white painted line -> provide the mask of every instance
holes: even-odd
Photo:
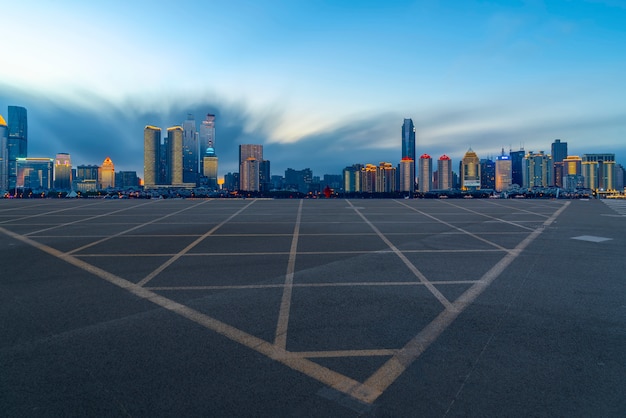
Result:
[[[4,221],[0,221],[0,224],[5,224],[11,222],[20,221],[33,218],[45,216],[70,210],[77,209],[78,206],[70,206],[72,207],[65,208],[43,213],[40,213],[33,215],[26,216],[18,218],[12,218]],[[98,202],[96,203],[87,204],[78,207],[78,208],[82,208],[87,206],[91,206],[102,203]],[[33,223],[23,224],[24,225],[37,225]]]
[[[255,199],[220,223],[206,233],[201,236],[195,240],[178,253],[172,257],[156,269],[141,280],[138,284],[139,286],[143,286],[159,274],[165,269],[193,248],[207,237],[214,233],[218,229],[227,223],[254,203],[255,203],[256,199]]]
[[[451,306],[447,298],[437,289],[432,285],[424,275],[390,240],[371,222],[357,209],[355,207],[355,212],[362,218],[364,222],[368,224],[381,239],[403,262],[411,271],[428,289],[440,302],[446,308]],[[351,205],[352,205],[350,201],[346,201]]]
[[[274,344],[282,349],[286,349],[288,324],[290,313],[292,292],[298,241],[299,231],[302,215],[303,200],[300,200],[298,208],[291,246],[284,286],[276,330]]]
[[[460,206],[447,201],[445,202],[441,202],[446,204],[466,211],[472,213],[503,223],[512,225],[516,227],[532,231],[534,230],[534,228],[528,227],[523,225],[499,218],[492,216]],[[538,216],[546,217],[542,214]],[[504,205],[496,204],[499,206],[503,206]]]
[[[608,241],[613,239],[611,238],[599,237],[595,236],[583,235],[584,236],[572,237],[572,239],[597,243]]]

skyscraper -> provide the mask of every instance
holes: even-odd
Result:
[[[15,188],[16,182],[16,158],[27,158],[27,112],[24,107],[14,106],[8,106],[8,135],[7,144],[8,166],[8,177],[9,189]]]
[[[207,114],[205,119],[201,123],[199,135],[199,147],[201,155],[207,154],[206,153],[207,148],[215,148],[215,115],[211,114]]]
[[[109,187],[115,187],[115,170],[114,165],[112,161],[109,157],[106,157],[98,171],[98,181],[100,189],[105,189]]]
[[[584,185],[584,179],[582,175],[582,159],[578,156],[567,156],[563,161],[563,187],[567,190],[574,190],[578,188],[582,188]]]
[[[495,190],[495,178],[496,174],[495,169],[496,163],[490,158],[480,159],[480,179],[481,189],[488,189]]]
[[[180,126],[174,126],[167,129],[167,176],[168,184],[182,186],[184,182],[183,181],[183,128]]]
[[[8,188],[8,150],[7,146],[8,138],[8,128],[7,124],[1,114],[0,116],[0,192],[5,192]]]
[[[415,162],[408,157],[404,157],[400,162],[400,166],[399,171],[400,178],[399,191],[404,192],[413,192],[415,185]]]
[[[551,146],[551,153],[553,165],[553,173],[552,177],[554,185],[559,187],[563,187],[563,161],[567,156],[567,142],[561,142],[560,139],[556,139]]]
[[[161,158],[161,128],[149,125],[144,128],[144,188],[154,188],[159,181],[160,166]]]
[[[344,168],[343,173],[343,178],[344,190],[346,193],[355,192],[361,192],[361,169],[364,167],[360,164],[356,164]]]
[[[480,189],[481,182],[480,161],[476,153],[470,148],[465,154],[461,162],[461,187],[465,190]]]
[[[412,119],[408,118],[405,118],[403,123],[402,130],[402,154],[401,159],[406,157],[410,158],[414,161],[416,161],[415,140],[415,128]]]
[[[437,188],[441,190],[445,190],[453,188],[452,165],[451,158],[444,154],[439,158],[437,171],[438,173],[438,183]]]
[[[524,161],[524,187],[528,188],[537,187],[547,187],[552,184],[552,179],[551,179],[553,171],[551,156],[547,155],[542,151],[535,153],[533,151],[529,151],[526,155]]]
[[[199,167],[198,156],[204,154],[205,150],[201,150],[203,154],[199,154],[198,133],[197,135],[195,120],[193,114],[188,114],[186,120],[182,123],[183,135],[183,143],[182,147],[183,151],[183,182],[188,183],[196,183],[198,179]]]
[[[29,189],[34,192],[41,191],[45,191],[51,189],[53,184],[53,180],[54,160],[51,158],[17,158],[17,188]]]
[[[70,155],[67,153],[57,153],[54,164],[54,188],[57,190],[71,190],[72,186],[72,167]]]
[[[424,193],[429,192],[432,188],[432,160],[431,156],[427,154],[423,154],[419,160],[419,173],[418,186],[420,192]]]
[[[218,169],[218,158],[215,153],[214,149],[212,147],[208,147],[204,155],[203,160],[203,168],[202,172],[203,176],[206,180],[206,186],[212,189],[218,189],[218,181],[217,177]]]
[[[610,191],[615,189],[614,173],[615,161],[615,154],[584,154],[582,158],[582,169],[585,183],[585,187],[594,190]]]
[[[391,163],[387,162],[380,162],[378,167],[376,169],[376,182],[375,191],[379,193],[390,193],[396,191],[396,169]]]
[[[495,167],[495,190],[499,192],[507,190],[512,184],[512,170],[511,157],[503,154],[496,158]]]
[[[512,172],[511,176],[512,184],[522,187],[524,183],[523,164],[525,152],[522,148],[518,151],[510,151],[511,163],[511,170]]]
[[[239,146],[240,187],[240,190],[253,191],[259,191],[259,179],[252,179],[246,178],[246,176],[253,175],[259,176],[259,164],[263,159],[263,146],[256,144],[243,144]],[[256,160],[256,167],[251,163],[249,159]],[[250,189],[250,187],[254,187],[255,184],[257,189]]]

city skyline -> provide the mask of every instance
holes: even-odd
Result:
[[[13,39],[0,60],[0,115],[10,105],[29,109],[28,156],[45,157],[67,151],[78,164],[97,164],[108,155],[120,170],[133,170],[143,175],[143,129],[146,125],[167,126],[181,125],[189,113],[199,121],[208,113],[214,114],[221,175],[238,171],[238,145],[262,144],[275,173],[310,167],[317,175],[337,173],[353,163],[399,162],[400,120],[412,118],[416,131],[415,155],[430,154],[435,160],[445,153],[456,163],[470,147],[482,158],[498,156],[501,149],[550,152],[550,144],[557,138],[569,143],[569,154],[614,153],[619,164],[626,165],[626,131],[624,93],[626,10],[619,2],[604,1],[464,3],[444,4],[429,2],[360,3],[358,8],[335,4],[274,2],[218,4],[186,2],[175,7],[210,11],[213,25],[204,24],[204,13],[191,14],[189,21],[175,35],[144,23],[146,10],[150,10],[151,22],[167,22],[174,7],[149,7],[142,2],[79,6],[62,1],[51,5],[35,1],[6,8],[0,35]],[[19,29],[24,21],[30,24],[28,34]],[[15,40],[10,33],[24,33]],[[42,73],[40,61],[48,63]]]

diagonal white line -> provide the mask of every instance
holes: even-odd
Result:
[[[213,234],[214,232],[234,218],[254,203],[257,201],[255,199],[220,223],[206,233],[201,236],[195,240],[156,269],[141,280],[138,284],[139,286],[143,286],[159,274],[165,269],[193,248],[207,237]]]
[[[496,221],[514,226],[520,228],[531,231],[535,230],[531,227],[528,227],[515,222],[509,221],[472,210],[446,201],[445,204],[461,209],[465,211],[479,215]],[[534,214],[543,217],[547,217],[546,215],[542,214]],[[525,210],[516,208],[516,210],[524,211]]]
[[[450,303],[444,295],[434,286],[430,282],[399,249],[371,222],[361,213],[359,209],[352,204],[348,199],[347,202],[363,220],[363,221],[369,225],[372,229],[404,263],[411,271],[440,302],[447,308],[451,307]]]
[[[126,234],[140,228],[178,214],[208,202],[206,200],[191,206],[186,207],[180,210],[152,220],[120,232],[116,234],[103,238],[67,252],[67,254],[73,254],[101,243],[109,240]]]
[[[9,222],[13,223],[17,221],[20,221],[53,214],[57,213],[71,210],[76,209],[76,205],[70,207],[56,210],[48,212],[35,214],[18,218],[5,220],[0,222],[0,224],[10,223]],[[95,203],[86,204],[79,207],[81,208],[100,204],[103,202],[99,202]]]
[[[280,309],[276,331],[274,344],[282,349],[286,349],[287,334],[290,311],[296,258],[299,233],[303,203],[302,198],[299,203],[296,221],[294,229],[287,269]]]

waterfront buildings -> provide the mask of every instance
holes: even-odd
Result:
[[[522,148],[518,151],[510,151],[511,163],[511,180],[512,184],[517,186],[522,187],[524,183],[524,176],[523,163],[525,155],[525,152]]]
[[[183,134],[182,145],[182,181],[185,183],[196,183],[198,179],[199,169],[199,143],[194,116],[192,114],[188,114],[186,119],[182,125]]]
[[[183,177],[183,128],[180,126],[174,126],[167,129],[166,147],[167,163],[166,167],[167,179],[167,184],[173,186],[182,187],[184,182]]]
[[[480,189],[481,182],[480,161],[476,153],[470,148],[465,154],[460,165],[461,188],[464,190],[475,190]]]
[[[66,153],[58,153],[54,161],[54,188],[57,190],[71,190],[72,186],[72,167],[70,154]]]
[[[115,187],[115,170],[114,165],[110,157],[106,157],[99,169],[98,176],[99,188],[102,189],[111,188]]]
[[[584,178],[584,187],[594,190],[607,191],[615,190],[615,154],[607,153],[609,154],[583,154],[582,159],[582,174]]]
[[[563,161],[567,156],[567,142],[563,142],[562,143],[560,139],[556,139],[551,146],[551,152],[553,168],[553,172],[552,176],[553,180],[553,184],[558,187],[563,187]]]
[[[405,118],[403,123],[402,130],[402,153],[401,158],[409,158],[416,162],[415,139],[415,128],[412,119],[408,118]]]
[[[55,160],[51,158],[18,158],[16,161],[17,175],[17,188],[34,191],[46,191],[51,189],[53,185],[54,167]],[[69,190],[69,186],[64,188]]]
[[[552,178],[553,169],[551,156],[547,155],[542,151],[536,152],[530,151],[525,155],[524,162],[524,181],[523,186],[527,188],[538,187],[547,187],[554,184]]]
[[[452,160],[448,156],[444,154],[438,159],[437,166],[437,183],[436,188],[440,190],[445,190],[453,188],[452,162]]]
[[[578,156],[567,156],[563,161],[563,170],[562,179],[563,187],[567,190],[572,191],[578,188],[584,188],[584,178],[582,175],[582,158]]]
[[[415,188],[415,161],[409,157],[405,157],[400,161],[399,168],[399,191],[404,192],[408,192],[412,193]]]
[[[432,175],[433,171],[432,166],[432,160],[431,156],[427,154],[420,155],[419,163],[418,186],[418,190],[423,193],[429,192],[432,188]]]
[[[507,190],[512,184],[512,165],[511,156],[502,154],[496,158],[495,167],[495,190],[499,192]]]
[[[161,129],[151,125],[149,125],[144,128],[144,185],[147,189],[155,187],[159,183],[161,160]]]
[[[486,189],[495,190],[495,177],[496,173],[495,168],[495,162],[490,158],[480,159],[480,179],[481,189]]]

